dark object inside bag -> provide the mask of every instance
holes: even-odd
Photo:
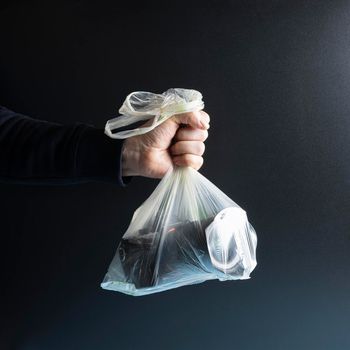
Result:
[[[128,279],[126,282],[134,284],[136,288],[144,288],[172,282],[188,275],[189,270],[198,269],[198,273],[202,272],[206,274],[212,272],[214,269],[211,262],[208,250],[205,232],[205,228],[211,223],[212,219],[208,219],[202,223],[189,221],[173,224],[161,231],[151,232],[147,230],[141,230],[130,239],[123,238],[118,248],[118,252],[124,273]]]

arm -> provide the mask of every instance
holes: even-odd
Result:
[[[110,139],[105,135],[103,130],[84,124],[62,125],[45,121],[36,120],[9,110],[0,106],[0,181],[30,184],[69,184],[94,181],[112,182],[124,187],[128,184],[133,176],[142,176],[154,178],[162,178],[168,169],[174,164],[181,166],[190,166],[197,170],[203,165],[204,142],[208,136],[210,116],[204,111],[191,112],[175,115],[153,130],[148,133],[123,140]]]
[[[65,184],[98,181],[115,183],[125,187],[132,177],[122,177],[122,158],[123,140],[112,140],[105,135],[103,130],[84,124],[62,125],[45,121],[36,120],[9,110],[0,106],[0,181],[30,184]]]

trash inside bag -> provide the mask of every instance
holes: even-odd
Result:
[[[175,166],[168,171],[149,198],[135,211],[130,224],[122,239],[101,285],[102,288],[137,296],[159,292],[212,279],[227,280],[248,279],[256,264],[256,255],[257,237],[254,229],[249,222],[245,211],[206,178],[197,171],[189,167],[179,167]],[[159,125],[158,121],[168,119],[161,114],[171,109],[171,115],[190,111],[195,103],[198,109],[203,108],[200,93],[184,89],[171,89],[160,95],[140,92],[145,99],[143,104],[138,97],[137,102],[143,112],[149,113],[147,118],[142,113],[136,117],[147,119],[156,118],[153,128]],[[108,124],[109,131],[116,139],[146,132],[141,128],[128,131],[127,135],[123,132],[112,134],[111,130],[119,127],[117,118]],[[136,108],[132,112],[135,117]],[[168,110],[166,103],[171,106]],[[186,110],[186,103],[190,105]],[[123,106],[129,104],[125,101]]]

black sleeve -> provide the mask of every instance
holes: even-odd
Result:
[[[89,125],[78,123],[70,125],[62,125],[55,123],[33,119],[0,106],[0,181],[7,182],[29,184],[69,184],[94,181],[110,182],[125,187],[130,181],[132,177],[122,177],[121,154],[124,140],[114,140],[105,135],[103,129],[98,129]]]

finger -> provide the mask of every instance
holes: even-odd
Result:
[[[204,129],[204,130],[209,128],[209,124],[207,120],[208,120],[209,116],[203,111],[193,111],[195,112],[190,112],[179,114],[177,114],[172,117],[175,122],[179,124],[189,124],[191,127],[196,128]]]
[[[200,156],[189,154],[186,154],[182,155],[173,157],[173,161],[175,165],[182,166],[188,166],[193,168],[197,170],[199,170],[203,164],[203,158]]]
[[[178,141],[205,141],[208,137],[208,131],[206,130],[195,128],[197,129],[195,129],[191,127],[186,127],[182,128],[179,128],[176,133],[175,136],[175,140]]]
[[[204,111],[200,111],[201,115],[202,115],[201,117],[208,125],[210,122],[210,118],[209,114]]]
[[[170,151],[172,155],[192,154],[195,155],[202,156],[205,150],[205,146],[203,142],[199,141],[178,141],[173,145],[171,146]]]

